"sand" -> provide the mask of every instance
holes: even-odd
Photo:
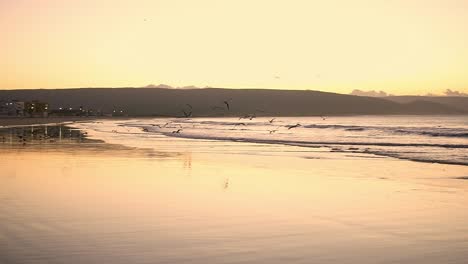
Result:
[[[361,263],[466,263],[468,256],[468,181],[463,178],[468,175],[468,168],[464,166],[430,164],[364,155],[356,156],[295,147],[237,143],[222,143],[214,146],[212,142],[196,140],[162,140],[156,149],[133,149],[102,143],[65,140],[46,144],[31,140],[27,145],[0,143],[0,263]]]
[[[127,119],[123,117],[66,117],[59,117],[37,118],[10,118],[0,117],[0,127],[5,126],[19,126],[24,125],[47,124],[57,123],[72,122],[77,122],[94,120],[103,119]]]

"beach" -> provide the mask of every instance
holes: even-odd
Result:
[[[2,130],[7,140],[0,144],[0,165],[2,169],[0,181],[0,263],[426,263],[465,263],[468,256],[468,166],[429,162],[417,162],[407,159],[354,151],[335,151],[323,146],[310,147],[298,145],[198,138],[187,138],[199,132],[188,130],[180,135],[173,134],[171,128],[159,133],[142,131],[141,127],[167,123],[165,119],[145,120],[124,121],[94,121],[55,128],[58,138],[46,139],[31,131],[25,145],[16,140],[8,141],[9,134],[13,138],[19,131]],[[228,122],[224,120],[209,120],[213,122]],[[252,131],[257,131],[258,125],[253,125]]]

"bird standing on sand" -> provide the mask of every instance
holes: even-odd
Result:
[[[272,118],[274,119],[269,120],[269,123],[273,123],[276,118]]]
[[[302,125],[298,123],[295,125],[290,125],[284,126],[288,128],[288,130],[299,127]]]
[[[172,133],[179,134],[181,134],[179,133],[183,130],[181,129],[179,129],[175,131],[172,131]]]

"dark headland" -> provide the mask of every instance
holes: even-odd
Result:
[[[0,90],[0,101],[20,100],[25,101],[39,100],[48,103],[51,109],[74,107],[82,107],[110,113],[116,110],[122,110],[129,116],[184,116],[183,111],[192,111],[194,116],[240,116],[253,113],[257,116],[291,116],[330,115],[431,115],[468,114],[468,97],[435,99],[431,97],[395,97],[383,98],[365,97],[307,90],[239,89],[208,88],[204,89],[173,89],[151,88],[83,88],[81,89],[39,89],[17,90]],[[228,110],[224,101],[229,101],[230,109]]]

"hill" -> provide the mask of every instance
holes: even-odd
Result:
[[[182,116],[182,110],[189,111],[189,103],[193,108],[193,116],[237,116],[254,113],[259,116],[296,116],[319,115],[375,115],[398,114],[460,114],[467,113],[468,109],[460,109],[436,102],[424,100],[410,100],[406,102],[379,98],[357,96],[315,91],[303,90],[244,89],[225,89],[219,88],[197,89],[131,88],[83,88],[79,89],[46,89],[24,90],[0,90],[0,100],[20,100],[24,101],[37,100],[48,102],[52,110],[61,107],[71,107],[75,108],[82,106],[88,109],[101,110],[109,113],[115,110],[123,110],[131,116]],[[226,108],[224,101],[229,101],[230,109]]]

